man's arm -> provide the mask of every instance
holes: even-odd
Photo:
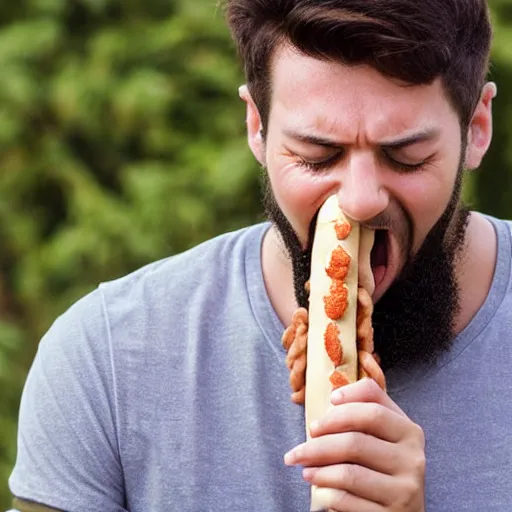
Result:
[[[16,464],[9,480],[12,495],[17,497],[22,511],[31,510],[28,506],[44,505],[50,510],[63,510],[69,512],[88,512],[95,510],[123,512],[125,497],[117,434],[117,413],[114,382],[113,357],[107,320],[101,292],[97,290],[78,302],[56,321],[39,345],[37,354],[28,375],[21,400],[18,431],[18,450]]]

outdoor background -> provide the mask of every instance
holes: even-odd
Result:
[[[0,511],[11,504],[6,482],[15,460],[17,414],[22,386],[40,338],[58,314],[100,282],[119,277],[151,261],[176,253],[215,235],[261,220],[258,169],[245,143],[245,112],[236,90],[243,80],[230,37],[214,0],[0,0]],[[480,172],[472,174],[464,193],[472,206],[490,214],[512,219],[512,0],[491,0],[495,29],[492,77],[498,84],[499,94],[495,104],[495,132],[493,146]]]

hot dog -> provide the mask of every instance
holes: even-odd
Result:
[[[300,308],[294,314],[292,324],[285,332],[282,339],[283,345],[287,351],[287,364],[290,371],[290,380],[293,402],[301,404],[305,402],[306,425],[322,417],[331,408],[330,395],[334,389],[368,376],[375,379],[385,390],[385,378],[374,352],[372,323],[373,303],[371,297],[374,290],[374,282],[370,262],[370,254],[374,239],[374,232],[347,218],[339,207],[337,197],[332,195],[319,211],[313,245],[309,286],[309,309]],[[311,510],[321,510],[328,489],[319,489],[312,487]]]

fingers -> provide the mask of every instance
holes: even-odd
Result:
[[[322,510],[326,510],[340,512],[385,512],[385,508],[380,504],[366,500],[343,490],[326,488],[318,488],[316,490],[315,503],[316,507]]]
[[[334,391],[330,398],[334,406],[321,418],[310,426],[310,439],[285,455],[285,464],[304,466],[303,477],[318,489],[325,502],[324,509],[340,512],[383,512],[387,510],[424,510],[425,442],[423,430],[407,416],[393,400],[371,379],[364,379]]]
[[[405,418],[401,415],[377,403],[344,403],[328,411],[324,417],[310,425],[310,436],[317,437],[330,434],[350,432],[359,432],[367,434],[392,443],[398,442],[408,435],[410,427],[410,421]]]
[[[291,397],[291,401],[296,404],[300,405],[304,404],[305,400],[305,386],[303,387],[297,391],[292,392]]]
[[[343,463],[357,464],[382,473],[390,475],[397,473],[404,463],[400,455],[401,451],[396,445],[359,432],[349,432],[340,434],[326,435],[312,439],[298,446],[285,455],[285,463],[289,465],[297,465],[317,467]]]
[[[373,379],[367,378],[363,378],[355,383],[339,388],[332,393],[331,398],[331,402],[335,405],[339,405],[344,403],[359,402],[370,402],[377,403],[393,411],[402,416],[407,417],[405,413],[400,408],[379,386]]]
[[[356,465],[340,464],[326,467],[308,468],[303,469],[303,476],[306,481],[324,490],[322,501],[325,500],[325,508],[341,511],[350,510],[398,510],[417,511],[424,510],[424,490],[421,480],[409,476],[395,477],[382,474]],[[350,508],[356,504],[361,508]]]
[[[366,373],[369,376],[378,384],[381,389],[386,390],[386,381],[385,376],[382,370],[376,360],[372,354],[363,350],[358,350],[358,357],[360,366]]]
[[[389,500],[389,494],[393,489],[393,478],[391,477],[357,465],[345,464],[338,464],[325,467],[307,468],[303,469],[303,478],[310,483],[319,487],[340,490],[362,499],[381,505],[385,505],[393,500]]]
[[[391,442],[401,442],[407,445],[424,450],[425,446],[425,440],[424,433],[421,427],[409,419],[396,403],[371,379],[365,378],[353,384],[348,385],[334,391],[331,396],[331,401],[336,407],[332,408],[324,417],[310,426],[312,436],[314,437],[333,432],[334,425],[345,426],[345,430],[361,431]],[[349,410],[347,408],[348,404],[352,404]],[[350,416],[345,413],[350,410]],[[364,404],[370,406],[365,408]]]

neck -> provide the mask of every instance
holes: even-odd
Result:
[[[466,244],[463,250],[463,255],[457,268],[457,278],[460,289],[460,312],[456,319],[455,326],[456,334],[460,333],[470,322],[482,306],[491,288],[497,257],[497,239],[495,231],[490,221],[478,213],[471,213],[466,235]]]
[[[293,276],[292,263],[287,254],[284,244],[279,236],[274,225],[266,234],[263,241],[262,252],[262,268],[264,281],[270,301],[276,313],[284,326],[290,325],[293,313],[298,308],[294,293]]]

